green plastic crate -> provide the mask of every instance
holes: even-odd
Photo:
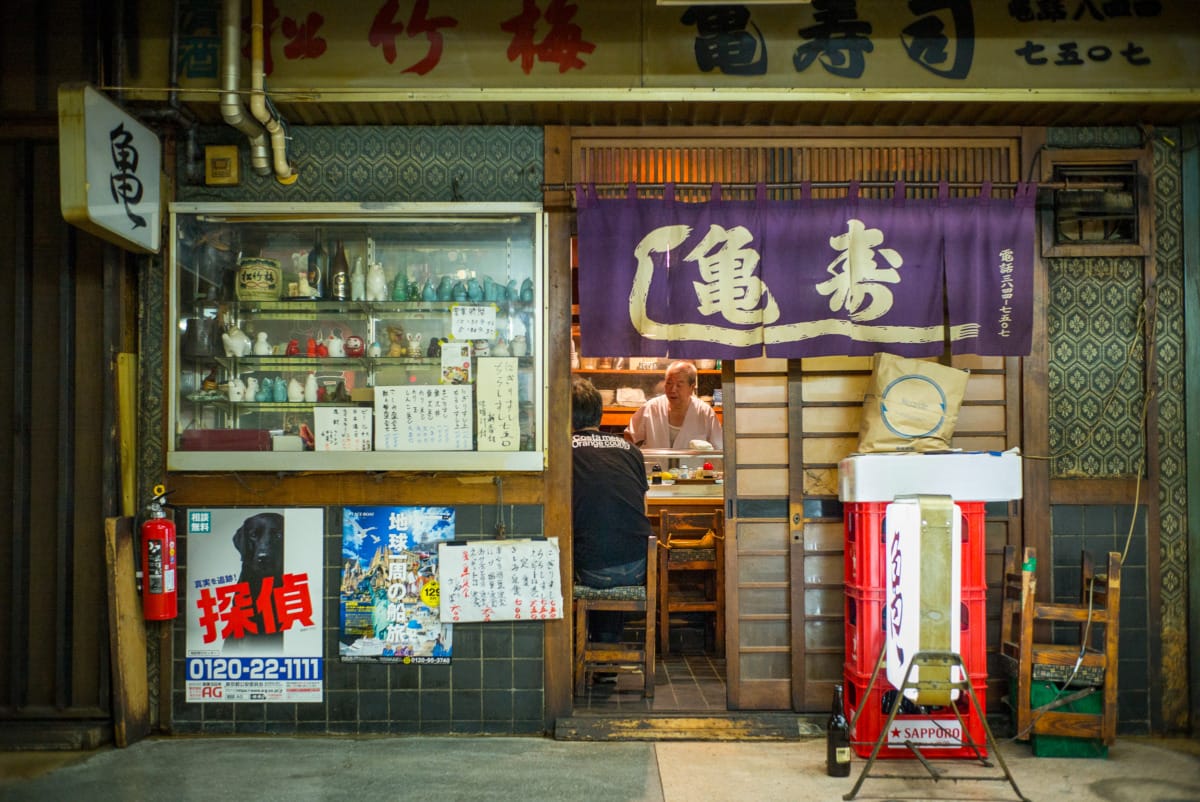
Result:
[[[1083,738],[1038,734],[1032,734],[1031,739],[1033,754],[1040,757],[1061,757],[1108,758],[1108,747],[1099,739]],[[1103,690],[1097,687],[1096,692],[1055,709],[1056,711],[1095,714],[1101,714],[1103,703]],[[1060,685],[1049,682],[1036,682],[1032,685],[1030,697],[1031,705],[1034,709],[1051,702],[1060,695]],[[1072,693],[1074,689],[1067,689],[1062,695]]]

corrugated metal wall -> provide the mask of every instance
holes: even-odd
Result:
[[[87,61],[96,21],[94,11],[78,3],[7,3],[0,26],[0,186],[0,253],[5,254],[5,269],[0,272],[0,320],[4,321],[0,350],[0,416],[5,424],[0,431],[0,630],[0,747],[32,745],[78,747],[109,739],[111,726],[104,546],[104,520],[112,477],[106,410],[111,410],[107,380],[109,357],[104,321],[106,275],[119,275],[120,261],[112,250],[65,224],[60,210],[56,116],[58,83],[92,76]]]

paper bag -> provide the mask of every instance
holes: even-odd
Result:
[[[873,373],[865,394],[858,448],[859,453],[943,450],[949,448],[970,372],[924,360],[907,358],[878,352],[873,359]]]

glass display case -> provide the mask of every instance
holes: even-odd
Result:
[[[171,209],[170,317],[168,469],[175,470],[486,470],[539,470],[544,469],[545,315],[544,218],[537,204],[174,204]]]

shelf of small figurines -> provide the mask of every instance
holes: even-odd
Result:
[[[400,358],[417,359],[440,358],[443,345],[454,341],[447,337],[430,337],[427,341],[422,332],[414,331],[405,332],[403,326],[384,324],[386,338],[381,335],[369,345],[364,337],[335,330],[325,337],[294,337],[285,342],[271,343],[267,331],[257,331],[253,338],[238,325],[230,326],[220,336],[222,350],[226,359],[296,360],[305,358],[323,360],[337,359],[360,360],[364,358]],[[527,335],[519,334],[506,341],[501,334],[494,340],[473,340],[474,356],[526,357],[531,355]],[[183,357],[191,360],[217,358],[221,355],[210,347],[215,344],[215,334],[204,335],[211,346],[206,350],[197,349],[192,338],[193,327],[190,320],[184,335]],[[408,317],[409,322],[419,318]]]
[[[219,356],[210,358],[229,374],[270,370],[291,371],[306,369],[332,368],[336,370],[345,369],[362,369],[369,370],[381,367],[437,367],[441,365],[440,356],[389,356],[385,355],[356,357],[300,356],[245,356],[239,357]],[[531,356],[522,354],[519,358],[519,364],[531,363]],[[512,354],[498,354],[490,352],[481,356],[512,356]]]

